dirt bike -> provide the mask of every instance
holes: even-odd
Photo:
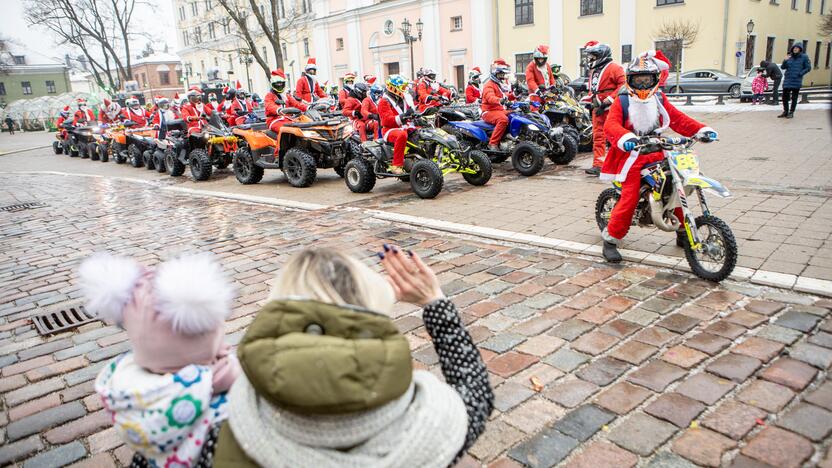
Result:
[[[553,86],[546,89],[538,88],[538,95],[543,101],[542,113],[548,117],[553,126],[563,126],[565,132],[571,135],[578,143],[578,151],[591,151],[593,139],[592,130],[592,120],[590,112],[574,98],[574,93],[566,86],[561,87]]]
[[[662,152],[665,159],[645,166],[642,170],[640,197],[633,219],[633,225],[645,226],[652,225],[663,231],[675,232],[684,227],[685,238],[681,237],[686,259],[693,273],[702,279],[719,282],[728,277],[736,265],[738,250],[735,238],[729,226],[710,212],[704,194],[705,190],[721,197],[730,197],[729,191],[717,181],[700,174],[698,157],[690,150],[696,140],[687,138],[668,138],[653,136],[640,137],[634,151],[640,154]],[[621,184],[616,182],[615,187],[604,190],[597,199],[595,212],[597,225],[602,231],[606,228],[613,208],[620,197]],[[695,191],[703,214],[695,218],[688,205],[688,199]],[[675,208],[682,208],[683,222],[675,216]]]

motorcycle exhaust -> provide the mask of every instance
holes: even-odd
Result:
[[[647,198],[650,209],[651,220],[658,229],[668,232],[675,232],[682,225],[673,213],[670,215],[667,221],[663,215],[664,211],[664,207],[660,200],[655,200],[650,193]]]

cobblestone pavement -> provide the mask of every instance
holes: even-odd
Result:
[[[694,115],[720,131],[720,143],[695,147],[702,159],[703,171],[727,185],[734,195],[729,199],[709,198],[713,211],[730,224],[738,240],[740,252],[738,266],[832,281],[832,150],[832,137],[827,110],[800,111],[794,120],[775,119],[776,109],[770,111],[750,112],[716,112]],[[507,163],[496,166],[493,180],[485,187],[472,187],[455,175],[449,176],[443,193],[436,200],[420,200],[403,184],[390,180],[381,180],[371,194],[352,194],[331,170],[322,170],[314,187],[302,190],[290,188],[279,171],[268,171],[260,185],[241,186],[229,170],[219,171],[212,180],[195,184],[186,177],[174,178],[126,165],[105,164],[53,155],[49,149],[33,151],[0,157],[0,171],[56,171],[136,178],[206,190],[285,199],[334,206],[372,207],[392,212],[597,245],[601,242],[594,219],[594,208],[597,195],[608,185],[584,175],[581,167],[589,166],[589,154],[583,154],[569,167],[557,167],[547,164],[539,176],[528,178],[517,176]],[[684,252],[675,246],[674,236],[653,229],[633,228],[624,241],[627,249],[681,258]],[[52,135],[40,134],[50,144]]]
[[[74,269],[93,250],[107,249],[151,264],[186,248],[216,253],[241,292],[226,326],[228,342],[237,343],[263,301],[276,270],[294,252],[307,246],[343,245],[371,263],[382,242],[395,242],[424,254],[460,310],[486,361],[497,397],[496,409],[486,431],[460,466],[635,466],[832,466],[832,379],[832,300],[732,282],[717,286],[680,273],[638,266],[610,266],[594,259],[396,226],[360,210],[341,208],[303,211],[159,191],[145,184],[68,176],[0,176],[0,206],[23,202],[43,202],[46,206],[0,215],[0,465],[47,466],[76,462],[81,466],[112,466],[127,463],[131,455],[110,427],[109,418],[92,390],[94,376],[111,357],[130,349],[124,331],[95,322],[49,337],[39,337],[30,320],[40,310],[69,305],[79,297]],[[409,339],[417,366],[437,371],[437,360],[417,309],[402,305],[394,309],[396,323]]]

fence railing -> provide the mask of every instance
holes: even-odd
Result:
[[[665,95],[671,98],[685,98],[684,106],[688,106],[695,105],[694,99],[699,97],[704,98],[709,101],[715,97],[717,100],[716,105],[725,105],[725,98],[736,99],[748,98],[749,96],[732,97],[730,93],[712,93],[704,92],[702,93],[667,93]],[[821,89],[807,89],[799,91],[800,99],[799,103],[808,103],[812,101],[828,101],[832,100],[832,88],[825,88]],[[773,92],[769,91],[764,94],[766,102],[771,102],[773,98]],[[779,93],[782,98],[782,91]]]

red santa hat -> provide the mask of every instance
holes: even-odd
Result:
[[[111,103],[110,99],[104,98],[102,102],[102,106],[105,108],[110,106],[111,104]]]
[[[194,95],[194,96],[202,94],[202,90],[197,86],[191,86],[187,92],[187,96],[191,96]]]
[[[242,86],[239,80],[236,80],[235,87],[238,91],[242,89]]]
[[[230,88],[229,86],[224,86],[222,89],[222,94],[227,94],[229,92]]]
[[[173,99],[176,101],[179,101],[180,100],[180,96],[178,92],[176,93],[175,94]]]
[[[661,50],[649,50],[639,55],[646,58],[652,59],[658,68],[663,71],[670,69],[672,65],[669,59],[663,54]]]
[[[282,68],[278,68],[278,69],[271,71],[271,76],[274,77],[279,77],[285,79],[285,74]]]
[[[372,85],[376,82],[377,78],[376,76],[370,74],[366,74],[363,78],[366,83],[370,85]]]
[[[309,57],[305,66],[304,70],[307,71],[313,69],[317,70],[316,59],[313,57]]]
[[[549,51],[549,47],[546,45],[542,45],[541,43],[535,50],[533,54],[534,59],[535,58],[544,58],[548,57]]]
[[[584,46],[584,48],[588,48],[599,44],[599,42],[595,40],[589,40]]]

